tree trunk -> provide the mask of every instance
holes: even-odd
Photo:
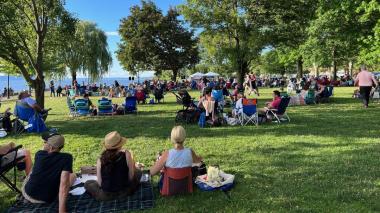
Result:
[[[75,82],[77,78],[77,74],[76,71],[72,71],[71,73],[72,77],[72,85],[74,84],[74,80]]]
[[[297,60],[297,78],[302,78],[303,76],[303,59],[301,55]]]
[[[313,63],[313,65],[316,77],[320,76],[319,75],[319,66],[315,63]]]
[[[353,73],[353,63],[351,60],[348,65],[348,71],[350,76],[352,77]]]
[[[42,80],[37,78],[34,82],[34,84],[33,86],[35,90],[35,95],[37,103],[41,108],[44,108],[44,97],[45,87],[45,83],[43,79]]]
[[[332,53],[332,61],[333,59],[332,64],[333,80],[336,81],[337,79],[337,70],[336,57],[335,59],[336,55],[336,50],[334,46]]]
[[[244,82],[245,75],[249,72],[248,62],[243,60],[240,60],[239,69],[237,73],[237,80],[239,85],[242,86]]]
[[[174,69],[173,68],[173,72],[172,79],[171,80],[175,82],[177,78],[178,72],[178,70]]]

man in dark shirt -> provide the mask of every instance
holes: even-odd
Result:
[[[55,133],[43,136],[44,144],[43,150],[38,151],[35,156],[35,163],[31,174],[26,179],[22,188],[22,192],[25,199],[33,203],[49,203],[54,201],[58,195],[59,201],[59,212],[66,212],[66,201],[69,189],[76,177],[72,172],[72,166],[73,160],[72,155],[65,153],[61,153],[60,151],[64,146],[64,136]]]

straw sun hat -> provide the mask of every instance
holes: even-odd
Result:
[[[121,136],[117,131],[113,131],[109,133],[105,136],[103,143],[105,148],[110,150],[114,149],[118,149],[122,147],[126,142],[127,140],[126,138]]]

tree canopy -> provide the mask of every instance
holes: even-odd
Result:
[[[142,6],[135,6],[131,8],[131,15],[126,18],[122,19],[119,30],[121,36],[121,40],[117,54],[119,60],[125,69],[134,74],[140,71],[147,70],[152,70],[159,72],[166,70],[170,70],[173,72],[172,79],[175,80],[179,71],[184,68],[188,68],[194,66],[198,61],[198,49],[197,44],[198,40],[194,36],[194,32],[186,29],[178,18],[179,14],[174,8],[170,8],[165,16],[162,13],[153,2],[148,2],[142,1]]]
[[[76,25],[76,30],[71,39],[69,39],[68,43],[62,52],[62,56],[65,61],[65,63],[69,69],[73,81],[76,80],[77,72],[80,72],[89,76],[92,81],[95,81],[108,72],[110,67],[112,63],[112,57],[110,52],[108,49],[107,37],[104,31],[98,28],[96,24],[90,22],[84,21],[79,21]]]
[[[35,89],[35,93],[38,104],[44,107],[44,94],[45,86],[44,77],[47,72],[52,72],[64,69],[62,64],[62,60],[58,55],[59,50],[64,46],[65,37],[73,33],[74,29],[75,19],[64,9],[62,0],[1,0],[0,5],[0,58],[17,67],[17,71],[22,75],[31,87]]]

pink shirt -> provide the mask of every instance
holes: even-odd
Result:
[[[357,76],[355,80],[358,84],[360,86],[372,86],[374,82],[377,85],[376,79],[375,79],[373,74],[365,70],[362,70]]]
[[[280,97],[276,97],[275,100],[274,99],[271,103],[271,106],[276,109],[278,109],[281,102],[281,98]]]

